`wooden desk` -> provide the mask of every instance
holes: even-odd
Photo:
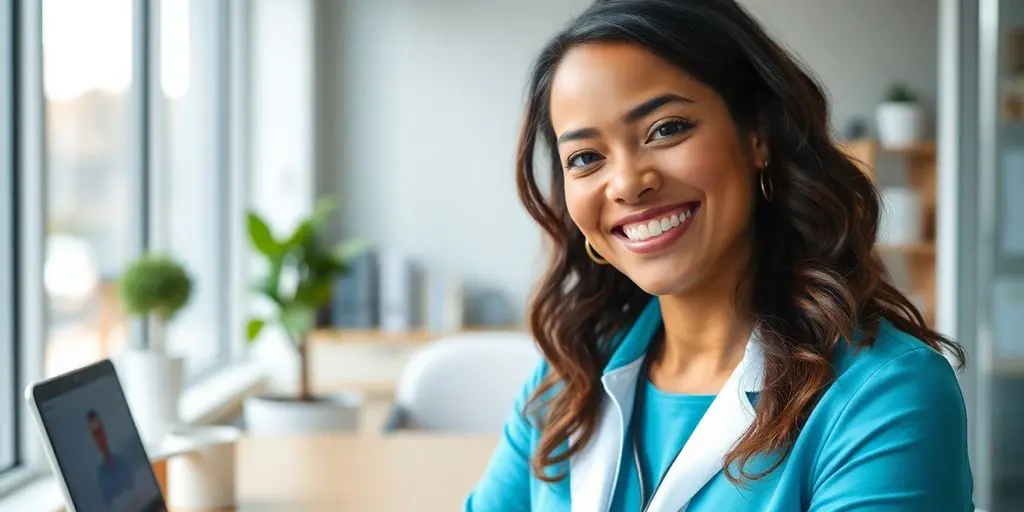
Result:
[[[309,339],[311,384],[315,393],[358,392],[367,400],[393,401],[398,383],[408,361],[422,348],[431,341],[448,336],[455,333],[434,333],[423,330],[413,330],[406,332],[389,332],[376,330],[330,329],[320,329],[312,332]],[[487,331],[506,331],[525,332],[525,327],[506,326],[502,327],[467,327],[459,333]]]
[[[238,512],[287,511],[389,511],[448,512],[459,510],[467,494],[479,479],[497,442],[497,438],[489,436],[456,436],[413,434],[398,434],[382,437],[339,436],[288,438],[244,438],[237,447],[237,478]]]

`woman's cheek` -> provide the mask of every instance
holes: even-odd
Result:
[[[565,187],[565,195],[566,203],[569,214],[573,221],[585,235],[590,235],[600,229],[600,203],[591,191],[581,183],[567,183]]]
[[[689,140],[684,141],[662,152],[657,165],[668,178],[672,181],[702,192],[715,188],[715,184],[722,179],[722,169],[730,167],[722,156],[727,153],[713,141],[706,137],[696,137]]]

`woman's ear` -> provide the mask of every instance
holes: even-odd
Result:
[[[761,171],[766,165],[766,163],[771,161],[771,156],[769,146],[769,132],[767,119],[763,112],[757,118],[757,122],[750,133],[751,154],[754,160],[754,168]]]

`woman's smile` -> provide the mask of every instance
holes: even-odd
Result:
[[[612,235],[627,249],[637,254],[655,254],[665,252],[674,246],[692,226],[700,209],[701,203],[693,201],[662,208],[651,209],[636,215],[630,216],[619,222],[612,230]]]

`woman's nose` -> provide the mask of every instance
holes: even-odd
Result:
[[[628,204],[643,200],[651,193],[656,191],[660,188],[661,182],[660,173],[653,167],[645,164],[640,158],[621,159],[619,164],[615,165],[609,174],[609,182],[606,187],[606,191],[608,199],[617,203]]]

